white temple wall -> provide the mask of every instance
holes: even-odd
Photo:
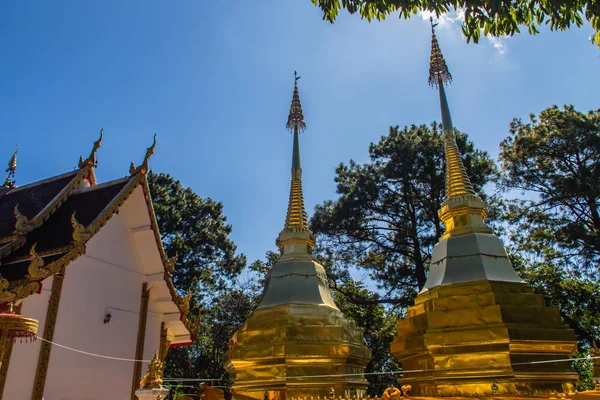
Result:
[[[22,399],[31,400],[31,396],[36,372],[38,358],[41,346],[41,340],[31,343],[24,343],[16,342],[13,347],[3,395],[3,399],[18,400]],[[42,293],[33,295],[24,300],[22,304],[21,314],[39,321],[39,327],[38,334],[42,334],[46,318],[46,313],[52,286],[53,276],[43,281]]]
[[[135,359],[143,282],[149,280],[138,252],[138,245],[134,239],[135,232],[127,212],[131,198],[88,244],[85,254],[67,266],[63,284],[53,342],[91,353],[129,359]],[[97,400],[130,398],[134,367],[133,362],[112,360],[82,354],[52,345],[44,392],[44,400]],[[30,400],[40,351],[41,340],[31,344],[16,344],[12,354],[3,399],[18,400]],[[147,319],[143,359],[150,359],[159,348],[162,317],[154,308],[152,284],[150,283],[150,301]],[[52,284],[52,278],[44,281],[42,295],[32,295],[24,301],[22,314],[38,319],[40,323],[38,334],[42,337]],[[153,247],[156,255],[156,245],[144,239],[144,247]],[[105,325],[104,318],[107,311],[111,314],[111,321]],[[147,363],[142,368],[142,377],[146,373]]]
[[[146,360],[151,360],[154,356],[155,351],[158,351],[160,346],[160,339],[161,333],[160,329],[163,318],[161,314],[157,313],[156,309],[153,304],[153,300],[156,296],[156,292],[152,286],[150,288],[150,296],[149,309],[147,319],[147,324],[145,337],[144,354],[143,358]],[[142,377],[147,371],[147,366],[145,363],[142,370]]]

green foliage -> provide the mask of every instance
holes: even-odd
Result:
[[[577,360],[572,363],[573,367],[579,375],[579,380],[576,385],[576,389],[579,391],[591,390],[594,389],[593,372],[593,360],[588,359],[586,360]],[[590,353],[588,349],[583,349],[585,350],[580,350],[574,353],[573,358],[584,358],[589,357]]]
[[[352,14],[359,13],[364,18],[370,21],[374,19],[383,20],[388,15],[395,12],[399,12],[399,16],[407,19],[420,12],[426,11],[431,12],[438,16],[459,9],[464,10],[465,20],[461,28],[468,41],[473,40],[476,44],[480,38],[482,30],[484,35],[501,36],[506,35],[511,36],[525,28],[531,34],[539,34],[539,27],[543,24],[549,26],[551,30],[567,30],[572,26],[581,27],[585,17],[596,31],[591,40],[600,47],[600,3],[592,0],[576,1],[534,0],[500,1],[491,0],[479,1],[452,1],[396,0],[383,1],[379,0],[310,0],[323,11],[323,19],[333,23],[337,17],[340,9],[345,9]]]
[[[503,177],[500,184],[508,193],[519,193],[519,199],[506,201],[505,217],[513,261],[519,272],[539,293],[543,293],[549,303],[559,308],[564,319],[575,331],[581,345],[585,346],[600,338],[600,331],[597,322],[600,318],[600,286],[598,282],[600,257],[600,110],[583,113],[576,111],[572,105],[561,108],[554,106],[541,112],[538,117],[531,115],[528,124],[516,119],[511,124],[509,137],[502,142],[500,155]]]
[[[600,254],[600,110],[583,113],[576,111],[573,106],[565,106],[562,110],[555,106],[541,112],[538,118],[531,114],[529,124],[516,119],[511,123],[510,136],[502,142],[500,155],[503,175],[502,185],[507,191],[516,190],[525,194],[529,200],[512,201],[506,218],[516,227],[512,239],[517,245],[518,250],[537,260],[548,261],[581,273],[595,275],[599,274]]]
[[[258,295],[252,290],[228,287],[220,295],[215,297],[210,304],[202,308],[199,314],[199,334],[190,348],[176,348],[169,351],[166,362],[165,375],[175,377],[217,379],[220,384],[227,383],[229,378],[222,365],[224,356],[228,349],[229,340],[232,336],[241,326],[257,305]]]
[[[363,330],[365,342],[372,352],[372,359],[365,371],[366,373],[396,371],[400,369],[400,365],[390,351],[390,345],[396,334],[395,324],[398,318],[397,313],[391,312],[376,302],[379,297],[365,287],[363,283],[350,279],[344,282],[340,282],[335,286],[339,289],[334,291],[334,301],[347,319],[355,322],[357,326]],[[366,375],[370,384],[368,390],[368,396],[381,396],[383,392],[390,384],[395,383],[397,377],[388,375]],[[367,302],[356,303],[351,299],[365,299]],[[367,300],[374,300],[370,305]]]
[[[339,198],[334,201],[327,201],[316,207],[311,223],[314,231],[318,234],[320,246],[331,250],[330,257],[338,270],[347,270],[350,265],[367,270],[370,275],[387,294],[380,302],[388,302],[405,307],[410,306],[418,288],[424,285],[432,248],[444,231],[438,212],[445,195],[445,189],[443,141],[440,125],[434,123],[430,126],[391,127],[388,135],[369,146],[370,162],[360,165],[351,160],[348,165],[342,164],[336,170],[337,191]],[[495,170],[493,162],[486,153],[476,149],[463,133],[457,131],[457,144],[464,157],[464,162],[476,190],[480,191],[492,176]]]
[[[516,255],[511,253],[511,259],[519,275],[534,288],[535,292],[543,294],[547,303],[558,308],[564,320],[575,332],[582,348],[590,345],[592,341],[600,339],[600,328],[597,322],[600,318],[600,283],[596,280],[587,279],[569,270],[549,261],[537,262],[527,261],[522,254]]]
[[[192,294],[190,318],[199,324],[199,335],[195,338],[192,346],[171,349],[168,354],[165,370],[166,376],[176,377],[222,379],[227,381],[228,377],[221,364],[231,336],[238,329],[255,306],[256,296],[244,285],[230,283],[240,274],[246,263],[245,255],[236,255],[236,247],[229,237],[231,229],[222,213],[223,205],[210,199],[205,199],[193,192],[190,188],[184,189],[180,182],[165,174],[156,174],[149,172],[148,179],[153,203],[165,250],[170,257],[177,255],[178,259],[173,274],[174,285],[179,292],[183,294],[190,290]]]
[[[159,230],[168,257],[178,256],[173,277],[175,287],[182,293],[187,293],[188,289],[192,290],[192,309],[196,308],[203,298],[226,286],[228,280],[238,275],[246,265],[246,256],[235,254],[236,246],[229,238],[231,226],[226,223],[226,218],[223,214],[223,205],[209,198],[205,199],[196,194],[191,188],[184,188],[181,183],[167,174],[155,174],[151,172],[147,175]]]

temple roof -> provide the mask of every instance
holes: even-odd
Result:
[[[39,228],[27,234],[27,244],[37,243],[36,250],[39,255],[51,254],[71,245],[73,240],[73,228],[71,222],[71,216],[75,213],[77,221],[84,226],[90,225],[120,192],[129,180],[125,178],[95,186],[82,188],[75,190],[46,222]],[[25,245],[14,251],[8,256],[4,257],[7,263],[22,258],[29,260],[29,246]],[[3,273],[4,269],[0,265],[0,273],[8,279]]]
[[[74,171],[10,190],[5,191],[0,199],[0,240],[11,237],[15,229],[14,207],[18,206],[19,211],[24,215],[31,218],[38,214],[72,181],[79,171]]]
[[[39,290],[43,280],[57,273],[62,273],[69,264],[85,253],[85,246],[120,209],[137,188],[141,188],[162,265],[164,269],[164,281],[173,301],[181,313],[181,320],[189,331],[193,330],[186,317],[187,311],[186,299],[180,297],[174,288],[171,278],[174,260],[167,258],[161,242],[146,176],[148,169],[148,160],[154,151],[155,141],[146,151],[143,163],[137,167],[132,163],[129,176],[97,185],[94,172],[96,161],[95,153],[101,142],[101,138],[94,143],[94,149],[87,159],[81,159],[77,170],[18,187],[14,186],[0,192],[0,303],[13,302],[23,299]]]

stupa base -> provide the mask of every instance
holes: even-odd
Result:
[[[322,399],[330,395],[332,387],[336,396],[361,397],[365,395],[368,383],[361,375],[371,356],[370,350],[362,343],[362,333],[343,317],[339,310],[324,306],[294,304],[256,309],[243,326],[234,336],[224,365],[234,382],[231,390],[237,394],[264,400],[265,392],[269,392],[272,398],[311,397]]]
[[[418,295],[413,306],[408,310],[406,319],[398,322],[398,337],[392,344],[391,351],[401,363],[406,372],[400,380],[402,385],[411,385],[413,396],[450,397],[474,397],[487,396],[495,393],[499,396],[530,396],[573,393],[578,376],[569,363],[560,361],[569,359],[577,347],[573,332],[564,325],[557,309],[545,305],[543,297],[533,293],[532,289],[524,283],[483,281],[439,286]]]

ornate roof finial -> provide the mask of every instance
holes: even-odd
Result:
[[[297,82],[300,78],[294,70],[294,88],[293,97],[287,124],[286,126],[293,134],[292,168],[291,173],[292,177],[288,208],[284,228],[277,240],[277,245],[282,249],[290,242],[298,243],[299,240],[306,242],[309,250],[314,246],[314,238],[312,233],[309,228],[308,221],[304,206],[302,188],[302,173],[299,144],[299,132],[306,128],[298,92]],[[298,233],[302,238],[296,237]]]
[[[103,137],[103,128],[101,128],[100,135],[100,137],[94,142],[92,150],[89,156],[85,161],[83,158],[84,157],[80,157],[79,163],[79,167],[80,169],[85,167],[85,166],[89,165],[93,167],[97,167],[98,162],[97,164],[96,153],[97,151],[101,146],[102,141]]]
[[[306,125],[304,120],[303,113],[298,93],[297,82],[301,77],[297,76],[297,72],[294,70],[294,88],[293,97],[287,123],[285,127],[293,133],[296,129],[298,132],[302,132],[306,129]]]
[[[431,28],[432,32],[432,46],[430,59],[429,82],[430,86],[439,86],[452,81],[452,77],[449,71],[442,53],[441,52],[435,33],[435,28],[439,23],[433,23],[433,18],[430,17]]]
[[[149,168],[148,166],[148,162],[150,158],[154,153],[155,148],[156,144],[156,139],[157,133],[155,133],[153,139],[153,144],[148,148],[147,148],[145,156],[143,161],[142,164],[137,167],[135,167],[135,165],[132,161],[130,168],[130,174],[133,175],[138,173],[145,174],[147,173]]]
[[[6,189],[10,189],[11,188],[15,185],[14,178],[16,172],[17,164],[17,159],[18,147],[19,145],[17,144],[13,154],[11,158],[8,163],[8,167],[6,170],[7,173],[8,171],[8,175],[2,187],[2,188]]]

